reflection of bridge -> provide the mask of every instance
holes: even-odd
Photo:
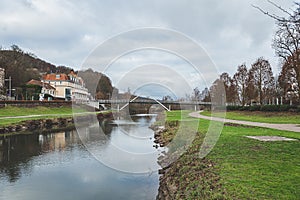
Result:
[[[116,105],[118,111],[120,111],[122,110],[130,104],[158,104],[162,106],[165,109],[169,111],[171,110],[171,106],[173,105],[186,106],[194,106],[195,110],[197,110],[197,106],[210,106],[211,104],[211,102],[194,101],[164,101],[153,99],[138,98],[138,96],[137,96],[132,99],[120,99],[112,100],[114,99],[104,100],[97,100],[98,104],[105,108],[105,105]]]

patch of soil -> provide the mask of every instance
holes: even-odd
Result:
[[[284,137],[280,136],[244,136],[251,139],[255,139],[261,141],[297,141],[297,139]]]
[[[246,125],[233,123],[226,122],[225,124],[224,122],[224,126],[238,127],[249,128],[253,128],[253,126]]]

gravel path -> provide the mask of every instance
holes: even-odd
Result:
[[[226,119],[215,117],[210,117],[199,114],[201,113],[198,110],[197,112],[193,112],[189,114],[189,116],[197,118],[205,119],[210,120],[218,121],[226,123],[230,123],[246,125],[260,127],[269,128],[274,129],[287,131],[300,132],[300,125],[294,124],[278,124],[264,123],[258,122],[242,121],[238,120]]]

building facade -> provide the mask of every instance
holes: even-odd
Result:
[[[82,78],[77,76],[77,74],[72,71],[67,75],[68,74],[47,74],[43,76],[41,82],[44,83],[51,85],[56,90],[52,90],[50,91],[45,87],[42,88],[42,94],[46,94],[51,96],[55,99],[60,99],[76,101],[88,101],[90,97],[88,90],[85,86],[85,84]],[[50,94],[50,92],[54,93],[55,94]]]

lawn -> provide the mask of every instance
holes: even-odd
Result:
[[[70,106],[52,107],[46,107],[40,106],[32,108],[19,107],[13,106],[8,106],[0,109],[0,126],[5,126],[7,125],[19,123],[23,121],[37,119],[49,119],[59,117],[71,117],[73,114],[73,112],[77,114],[82,114],[80,113],[86,114],[91,113],[81,108],[74,109]],[[40,116],[33,116],[35,115],[42,115]],[[12,118],[5,118],[7,117],[14,117]]]
[[[72,107],[68,106],[56,107],[52,108],[39,106],[40,107],[29,108],[12,106],[8,106],[0,109],[0,126],[5,126],[7,125],[19,123],[23,121],[37,119],[43,119],[54,118],[58,116],[61,117],[70,117],[72,114]],[[32,116],[29,115],[44,115],[42,116]],[[23,117],[25,116],[31,116],[29,118]],[[5,118],[7,117],[15,117],[13,118]]]
[[[248,111],[229,111],[227,112],[226,113],[226,118],[229,119],[257,122],[271,123],[282,124],[300,124],[300,114],[298,113],[284,112],[268,112],[252,111],[254,112]],[[207,111],[203,111],[205,112],[201,112],[201,114],[207,116],[211,116],[211,112]],[[218,117],[218,113],[213,113],[213,116]]]
[[[208,128],[210,121],[201,119],[199,127],[199,137],[196,138],[193,144],[188,151],[179,160],[178,164],[176,164],[178,173],[173,178],[179,180],[184,187],[179,187],[180,193],[186,195],[185,199],[208,199],[212,198],[225,199],[299,199],[300,193],[300,133],[289,132],[255,127],[246,127],[240,126],[236,127],[228,126],[224,126],[222,133],[217,143],[214,148],[206,158],[216,165],[213,171],[205,171],[206,178],[200,179],[195,178],[195,163],[201,163],[194,158],[198,155],[198,151],[191,151],[190,149],[198,149]],[[262,142],[244,137],[254,135],[284,136],[299,139],[298,141]],[[167,120],[172,121],[180,119],[180,112],[177,111],[167,112]],[[192,120],[186,112],[182,112],[183,120]],[[197,168],[198,174],[202,174],[201,170],[206,168]],[[202,186],[206,184],[213,184],[214,187]],[[193,161],[187,159],[194,154]],[[180,171],[188,167],[185,174]],[[211,190],[216,187],[221,187],[223,189]],[[219,179],[215,177],[216,173],[219,177]],[[194,123],[198,123],[197,119]],[[211,194],[213,190],[215,194]]]
[[[1,108],[0,111],[0,117],[17,116],[35,115],[39,115],[43,114],[44,115],[51,114],[49,115],[58,114],[72,114],[72,107],[68,106],[56,107],[48,108],[50,107],[44,107],[40,106],[32,108],[19,107],[13,106],[8,106],[4,108]]]

